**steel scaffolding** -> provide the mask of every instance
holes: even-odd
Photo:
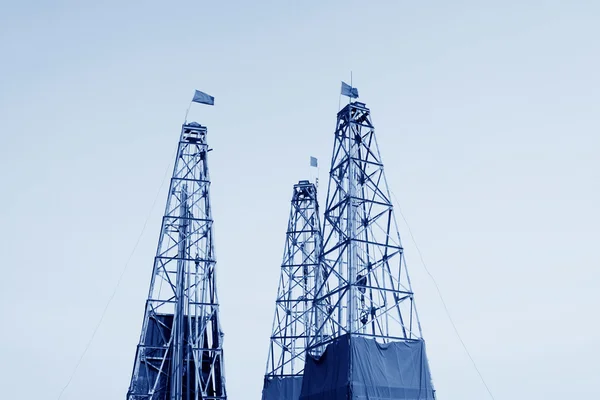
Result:
[[[131,382],[127,395],[127,400],[181,400],[226,399],[223,359],[223,335],[220,326],[215,270],[216,263],[213,239],[213,224],[209,191],[210,183],[207,155],[210,150],[206,142],[207,128],[193,122],[183,125],[181,133],[158,244],[140,339],[136,354]]]
[[[328,343],[343,335],[360,336],[383,342],[407,340],[420,340],[422,336],[397,225],[381,158],[369,109],[362,102],[352,102],[338,112],[323,228],[323,250],[321,262],[324,277],[318,288],[315,303],[315,311],[319,322],[309,347],[312,354],[319,355]]]
[[[301,376],[304,367],[305,353],[308,341],[314,334],[314,317],[311,312],[319,277],[316,272],[318,267],[321,245],[320,221],[318,213],[317,193],[315,185],[306,181],[302,181],[294,185],[282,264],[276,301],[274,321],[270,342],[265,377]]]
[[[302,181],[294,185],[279,284],[276,300],[273,327],[269,348],[263,393],[264,399],[267,391],[274,391],[273,386],[286,386],[291,391],[299,391],[304,367],[307,346],[309,341],[315,334],[315,315],[312,308],[316,289],[320,284],[320,276],[318,269],[322,242],[316,186],[308,181]]]

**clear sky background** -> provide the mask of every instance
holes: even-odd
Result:
[[[260,399],[292,185],[309,174],[309,155],[319,157],[324,184],[332,146],[340,82],[352,72],[362,100],[371,107],[389,183],[411,227],[428,266],[440,286],[458,329],[497,399],[580,399],[597,397],[600,352],[599,291],[600,160],[600,3],[596,1],[372,1],[173,2],[111,1],[2,2],[0,14],[0,271],[0,385],[3,399],[56,399],[85,347],[149,214],[148,224],[104,320],[63,399],[123,399],[128,388],[167,188],[162,185],[155,207],[151,207],[172,160],[184,115],[195,88],[216,96],[216,107],[194,106],[189,117],[209,126],[210,162],[228,393],[231,399]],[[404,222],[399,220],[436,388],[441,400],[482,400],[487,395],[450,325],[432,283],[421,264]]]

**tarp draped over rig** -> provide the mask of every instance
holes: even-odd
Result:
[[[361,337],[350,337],[345,335],[330,343],[320,358],[307,357],[299,400],[435,400],[428,362],[426,358],[424,341],[420,340],[396,342],[385,344],[378,343],[374,340]]]
[[[264,386],[262,393],[262,400],[298,400],[302,386],[302,376],[289,376],[287,377],[276,377],[265,379]]]

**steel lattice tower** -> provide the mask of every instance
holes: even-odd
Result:
[[[213,223],[209,191],[210,183],[207,155],[210,150],[206,142],[207,128],[193,122],[183,125],[160,234],[139,344],[137,349],[131,382],[127,396],[127,400],[179,400],[226,399],[223,359],[223,333],[221,332],[216,287]]]
[[[313,305],[316,290],[322,277],[318,272],[322,241],[316,186],[308,181],[302,181],[294,185],[279,284],[278,288],[272,334],[270,340],[263,392],[263,399],[276,397],[282,400],[282,392],[296,394],[290,397],[298,397],[304,368],[306,352],[309,341],[314,335],[316,326]]]
[[[321,266],[324,278],[319,288],[315,305],[320,320],[310,346],[312,354],[319,355],[324,349],[326,344],[343,335],[367,337],[382,342],[421,339],[421,331],[418,319],[392,204],[369,110],[364,103],[352,102],[338,112],[323,229],[323,249]]]

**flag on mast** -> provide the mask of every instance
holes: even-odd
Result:
[[[313,167],[318,167],[318,159],[315,157],[311,156],[310,159],[310,166]]]
[[[359,98],[358,89],[353,87],[342,81],[341,92],[342,95],[347,96],[351,98]]]
[[[207,94],[203,92],[196,90],[195,91],[195,93],[192,102],[200,103],[201,104],[214,105],[214,97]]]

